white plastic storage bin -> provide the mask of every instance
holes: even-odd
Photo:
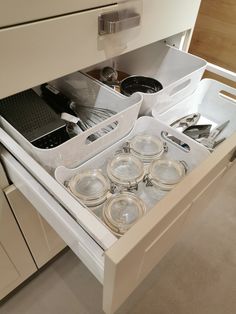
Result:
[[[53,172],[56,167],[60,165],[70,166],[77,165],[95,155],[107,147],[109,142],[110,145],[128,134],[132,128],[138,115],[142,100],[142,96],[137,94],[130,98],[118,94],[109,88],[94,81],[81,73],[77,72],[52,82],[51,83],[59,88],[74,100],[83,105],[106,108],[113,110],[118,113],[109,118],[58,146],[50,149],[43,149],[35,147],[2,117],[0,117],[1,126],[31,155],[50,172]],[[88,141],[89,136],[116,122],[116,127],[106,134],[92,142]]]
[[[122,145],[138,134],[145,134],[158,136],[163,142],[166,142],[167,150],[161,158],[183,161],[187,167],[187,174],[190,172],[205,159],[210,155],[206,148],[200,147],[193,141],[186,138],[185,147],[188,146],[188,149],[183,148],[182,146],[178,145],[170,139],[165,136],[165,133],[171,131],[173,136],[177,137],[182,143],[184,136],[157,120],[151,117],[142,117],[137,120],[133,129],[130,134],[118,142],[109,147],[98,155],[90,159],[90,160],[75,168],[68,168],[60,165],[55,171],[55,178],[64,188],[76,198],[69,190],[66,186],[70,179],[80,172],[86,171],[90,171],[93,169],[99,169],[103,175],[107,176],[107,172],[106,169],[108,161],[118,152],[122,149]],[[152,188],[144,188],[145,184],[141,182],[138,185],[138,191],[133,191],[145,204],[148,211],[167,193],[163,193],[160,189],[158,196]],[[93,208],[93,212],[102,220],[102,213],[101,213],[103,205]]]
[[[100,69],[106,66],[115,66],[116,69],[130,75],[138,75],[152,77],[159,81],[164,88],[158,92],[151,94],[146,94],[142,93],[144,100],[140,110],[140,115],[149,115],[154,107],[160,113],[166,110],[192,93],[196,88],[205,70],[207,64],[205,60],[174,48],[167,45],[163,42],[157,42],[120,56],[105,63],[100,64],[95,67],[96,69]]]
[[[169,124],[169,125],[178,119],[192,113],[196,113],[197,112],[201,114],[200,119],[197,124],[211,124],[213,128],[229,120],[230,121],[223,131],[219,134],[219,138],[227,138],[231,135],[236,131],[236,102],[235,98],[236,94],[236,89],[214,80],[210,79],[203,79],[200,83],[196,91],[191,95],[182,101],[176,104],[168,110],[160,115],[158,108],[153,108],[152,115],[165,123]],[[203,146],[202,145],[196,142],[198,146]],[[188,137],[184,135],[186,138]]]

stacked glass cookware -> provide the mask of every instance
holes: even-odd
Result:
[[[66,185],[71,192],[88,207],[92,210],[101,209],[101,217],[106,224],[115,235],[121,236],[145,214],[147,209],[147,204],[143,196],[147,190],[152,196],[155,201],[159,200],[179,182],[185,175],[187,171],[187,166],[185,162],[167,158],[168,146],[159,137],[145,133],[139,133],[132,138],[127,142],[123,143],[120,148],[106,160],[104,169],[92,169],[80,171],[68,181]]]

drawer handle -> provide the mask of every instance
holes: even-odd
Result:
[[[135,27],[139,25],[140,25],[140,21],[141,19],[140,14],[133,12],[135,11],[129,10],[123,10],[121,11],[115,11],[103,14],[98,17],[98,31],[99,35],[111,34],[119,32],[123,30],[124,30]]]

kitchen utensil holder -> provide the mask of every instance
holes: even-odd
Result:
[[[87,76],[81,73],[77,72],[51,83],[57,83],[57,86],[62,87],[64,86],[64,90],[75,93],[74,98],[78,95],[81,95],[85,98],[77,100],[80,101],[89,102],[98,107],[112,106],[112,110],[118,111],[118,113],[111,117],[103,121],[95,126],[72,138],[60,145],[50,149],[43,149],[35,147],[27,140],[4,119],[0,116],[0,124],[22,147],[50,172],[53,173],[56,167],[60,165],[69,166],[75,166],[80,164],[104,150],[109,145],[111,145],[116,142],[130,132],[137,118],[142,101],[142,95],[136,94],[129,98],[115,92],[106,86],[92,80]],[[89,142],[89,137],[95,133],[100,131],[113,124],[116,124],[116,127],[93,142]],[[76,82],[77,86],[71,86],[70,82]],[[90,96],[86,98],[89,94]]]

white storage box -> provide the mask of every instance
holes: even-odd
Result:
[[[236,89],[214,80],[208,79],[203,79],[200,83],[197,89],[194,93],[165,112],[160,115],[158,108],[154,107],[152,113],[153,116],[170,125],[172,123],[176,120],[180,118],[189,114],[197,112],[201,114],[200,121],[196,124],[212,124],[212,128],[223,123],[228,120],[230,121],[223,131],[220,133],[219,138],[228,137],[233,134],[236,130],[236,103],[235,99],[236,93]],[[196,142],[198,146],[203,146],[202,145]],[[185,135],[184,134],[185,138],[190,138]]]
[[[170,132],[182,142],[184,137],[184,136],[157,120],[151,117],[142,117],[137,120],[133,129],[130,134],[108,148],[98,155],[92,158],[78,167],[74,168],[67,168],[63,166],[56,168],[55,175],[56,179],[64,188],[66,183],[80,171],[86,171],[99,168],[106,177],[107,173],[106,170],[107,162],[115,155],[113,154],[121,149],[123,144],[138,134],[143,133],[157,136],[166,142],[168,149],[163,158],[178,160],[186,162],[187,168],[187,174],[198,165],[202,161],[210,155],[206,148],[200,146],[187,138],[184,141],[188,149],[186,149],[170,140],[171,139],[165,137],[165,132]],[[145,202],[147,209],[151,209],[158,201],[156,197],[153,197],[153,190],[150,188],[144,188],[145,184],[140,182],[138,191],[134,192]],[[93,212],[100,218],[102,218],[101,212],[102,206],[98,206]],[[68,191],[76,198],[69,190]]]
[[[176,103],[182,100],[193,92],[196,88],[205,70],[207,64],[206,61],[200,58],[184,52],[172,47],[168,46],[163,42],[157,42],[120,56],[105,63],[99,64],[96,68],[102,69],[105,66],[114,66],[118,70],[126,73],[130,75],[138,75],[152,77],[159,81],[164,88],[158,92],[151,94],[143,94],[144,100],[140,111],[140,115],[146,115],[151,114],[152,108],[156,108],[159,113],[165,111]]]
[[[120,139],[130,132],[137,118],[142,100],[142,96],[137,94],[130,98],[118,94],[109,88],[98,83],[79,72],[66,76],[51,83],[59,87],[76,101],[84,105],[106,108],[113,110],[118,113],[109,118],[58,146],[50,149],[42,149],[34,146],[5,120],[4,118],[0,117],[1,126],[30,154],[49,171],[53,172],[56,167],[60,165],[70,166],[77,165],[95,155],[104,149],[109,145]],[[86,141],[90,135],[100,131],[115,122],[117,126],[108,133],[97,139],[93,142]]]

